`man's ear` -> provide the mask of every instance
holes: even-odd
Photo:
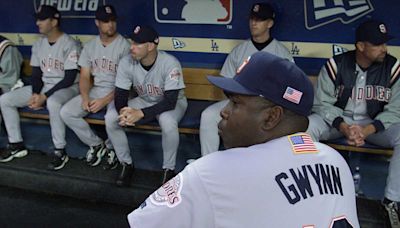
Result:
[[[268,20],[267,25],[270,30],[272,28],[274,24],[274,20],[270,19],[266,19]]]
[[[355,45],[358,50],[362,52],[363,50],[364,52],[365,47],[365,43],[360,41],[357,41]]]
[[[261,126],[264,131],[269,131],[276,127],[281,121],[283,117],[283,113],[284,111],[282,107],[280,106],[274,106],[263,110],[261,114],[263,119],[262,124],[262,126]]]

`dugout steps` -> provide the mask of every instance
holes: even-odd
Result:
[[[103,170],[101,166],[93,167],[87,166],[83,160],[75,159],[71,159],[64,168],[58,171],[49,171],[45,168],[52,158],[38,151],[30,151],[29,155],[23,158],[15,158],[10,162],[4,163],[0,163],[0,185],[32,191],[61,195],[85,200],[112,203],[132,207],[136,207],[147,198],[147,196],[160,186],[161,180],[161,172],[136,169],[133,177],[131,186],[122,188],[115,186],[115,180],[119,170]]]

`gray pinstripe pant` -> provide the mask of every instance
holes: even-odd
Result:
[[[0,104],[3,117],[8,135],[9,143],[23,142],[21,132],[20,123],[20,119],[17,108],[27,106],[32,93],[32,86],[26,86],[19,89],[3,94],[0,98]],[[56,148],[60,149],[64,148],[66,144],[65,139],[65,125],[60,116],[60,112],[62,105],[78,94],[78,85],[74,84],[73,86],[56,91],[47,99],[46,104],[49,114],[52,138],[53,143]],[[45,85],[40,93],[43,93],[53,87],[53,85]]]
[[[176,109],[164,112],[157,116],[157,119],[161,128],[162,136],[163,162],[163,168],[170,169],[175,169],[176,157],[179,144],[179,137],[178,124],[185,112],[187,107],[187,102],[186,98],[183,98],[178,100],[175,108]],[[123,162],[128,164],[132,164],[132,160],[127,137],[123,128],[118,123],[118,114],[114,106],[110,111],[108,111],[105,117],[107,134],[113,145],[117,156],[120,162]],[[137,109],[144,108],[147,103],[138,97],[128,101],[128,106]]]

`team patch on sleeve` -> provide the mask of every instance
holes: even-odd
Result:
[[[68,60],[72,62],[77,62],[78,60],[78,52],[75,50],[71,51],[68,55]]]
[[[317,153],[318,151],[312,139],[309,135],[304,133],[299,133],[301,134],[297,134],[289,135],[288,137],[289,141],[292,146],[292,149],[295,154],[296,154]]]
[[[178,81],[179,79],[182,75],[181,71],[177,68],[175,68],[170,72],[169,77],[171,80]]]
[[[150,196],[150,200],[154,205],[163,206],[167,206],[171,208],[175,207],[180,204],[182,200],[181,193],[183,182],[182,174],[179,174],[163,185],[156,191]]]

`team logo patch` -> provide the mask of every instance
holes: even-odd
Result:
[[[111,7],[107,6],[106,5],[105,10],[107,14],[111,14],[112,12],[112,11]]]
[[[181,192],[183,184],[183,181],[182,174],[179,174],[163,185],[149,197],[151,202],[155,205],[162,206],[166,206],[170,208],[172,208],[178,206],[182,201]]]
[[[299,154],[316,153],[318,152],[318,150],[315,145],[312,139],[309,135],[304,133],[300,133],[300,134],[289,135],[288,137],[289,141],[292,146],[292,149],[295,154]]]
[[[283,98],[293,103],[299,104],[303,93],[302,92],[288,86],[283,96]]]
[[[77,62],[79,57],[78,52],[74,50],[75,51],[71,51],[68,56],[67,59],[72,62]]]
[[[180,70],[176,68],[174,68],[169,75],[169,77],[171,80],[178,81],[182,74]]]
[[[339,21],[344,24],[348,24],[368,14],[374,10],[370,0],[342,0],[338,1],[334,0],[304,0],[305,24],[306,28],[310,30],[326,25],[335,21]]]

